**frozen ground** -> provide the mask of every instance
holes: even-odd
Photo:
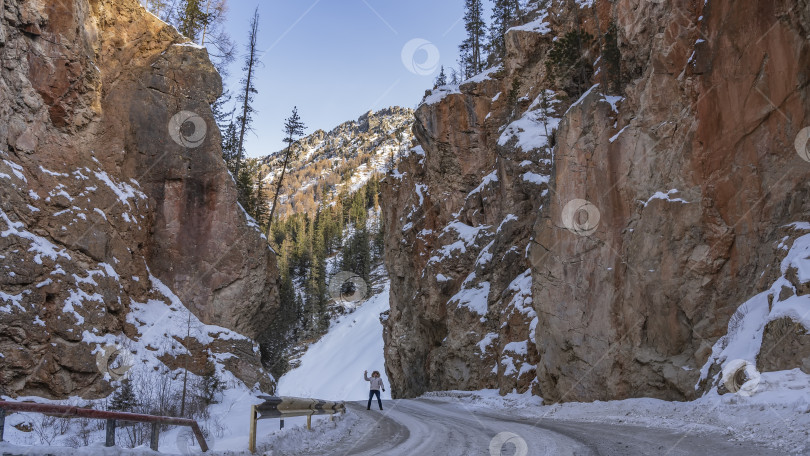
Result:
[[[711,396],[689,403],[675,403],[649,399],[636,399],[609,402],[577,403],[544,406],[539,398],[514,394],[501,398],[493,389],[475,392],[453,392],[431,393],[420,399],[387,401],[384,412],[376,410],[366,411],[364,403],[350,402],[347,414],[334,422],[323,420],[315,424],[313,431],[306,431],[300,424],[277,431],[277,420],[260,421],[259,453],[266,456],[287,455],[442,455],[501,454],[544,455],[646,455],[650,454],[683,455],[725,454],[758,455],[810,454],[807,431],[810,415],[795,403],[783,402],[787,397],[781,393],[772,395],[766,390],[749,398],[737,395]],[[124,450],[95,447],[76,450],[39,447],[33,449],[0,445],[0,454],[65,454],[88,456],[123,454],[130,455],[154,455],[149,449]],[[245,448],[247,425],[241,435],[217,442],[215,455],[243,456],[248,454]],[[200,454],[198,449],[191,448],[179,454]],[[796,387],[807,378],[795,377]]]
[[[688,435],[708,432],[725,436],[730,442],[761,443],[776,450],[778,454],[810,454],[810,377],[798,370],[763,374],[757,391],[749,397],[730,393],[721,396],[713,392],[693,402],[671,402],[654,399],[630,399],[619,401],[557,404],[544,406],[541,399],[530,395],[511,394],[501,398],[495,389],[473,392],[458,391],[429,393],[423,397],[445,403],[460,404],[472,410],[493,410],[509,412],[512,416],[542,421],[556,420],[638,426],[646,428],[667,429]]]
[[[488,407],[484,392],[480,397],[470,396],[462,399],[451,394],[443,399],[429,398],[390,401],[384,414],[374,410],[366,411],[363,403],[350,403],[350,413],[357,418],[342,436],[330,442],[319,442],[317,448],[309,449],[299,446],[293,454],[301,456],[344,455],[370,456],[375,455],[397,456],[426,455],[448,456],[487,455],[600,455],[604,456],[677,455],[716,455],[765,456],[786,454],[781,450],[767,447],[757,442],[734,440],[721,429],[709,426],[698,426],[674,428],[618,422],[613,417],[601,420],[596,416],[587,413],[591,421],[541,417],[530,412],[525,416],[510,408],[503,409]],[[315,446],[311,439],[306,439],[308,446]]]

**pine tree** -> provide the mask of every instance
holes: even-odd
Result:
[[[267,198],[266,191],[262,176],[261,165],[258,159],[252,158],[244,161],[236,181],[237,189],[237,201],[242,207],[260,226],[264,226],[267,222],[267,213],[268,211],[266,203]],[[223,157],[230,171],[235,172],[233,166],[234,154],[230,145],[234,143],[233,135],[234,129],[229,127],[226,133],[225,145],[223,147]]]
[[[348,206],[346,206],[348,210],[347,219],[349,223],[355,225],[355,228],[358,229],[365,226],[368,216],[367,208],[368,208],[366,192],[367,187],[363,186],[354,194],[350,197]]]
[[[255,202],[254,213],[251,214],[260,226],[265,226],[269,225],[268,219],[269,215],[269,211],[267,203],[267,194],[264,180],[261,175],[260,170],[257,169],[255,178],[254,191],[254,196],[253,198]]]
[[[245,164],[240,171],[237,181],[238,202],[249,215],[255,219],[254,215],[255,211],[254,186],[254,181],[252,173],[248,163]]]
[[[460,83],[459,74],[455,68],[451,68],[451,74],[450,79],[449,81],[451,85],[457,85]]]
[[[288,364],[285,358],[285,350],[295,342],[299,320],[298,298],[296,294],[293,279],[293,272],[290,266],[291,241],[288,236],[283,242],[279,249],[279,270],[280,274],[279,293],[279,308],[275,317],[265,332],[260,336],[262,357],[263,362],[277,379],[288,370]]]
[[[311,335],[315,335],[319,332],[318,317],[319,310],[321,306],[321,296],[319,296],[319,283],[321,279],[319,268],[313,267],[308,270],[305,292],[306,318],[305,323],[305,327]]]
[[[307,232],[308,222],[308,215],[304,213],[295,215],[291,218],[287,229],[293,234],[292,264],[300,276],[304,275],[310,267],[311,253],[309,236]]]
[[[490,26],[488,47],[489,53],[499,59],[505,58],[505,37],[506,31],[516,23],[520,16],[520,6],[518,0],[494,0],[492,16],[492,22]]]
[[[237,119],[239,126],[239,136],[236,148],[236,153],[235,176],[239,175],[244,147],[244,139],[246,132],[251,131],[252,129],[253,114],[255,110],[252,105],[255,96],[258,92],[255,87],[254,75],[256,68],[259,63],[259,52],[257,47],[259,16],[257,7],[254,12],[250,25],[247,48],[247,52],[243,68],[244,76],[241,81],[242,87],[239,95],[237,99],[241,104],[241,112]]]
[[[468,78],[466,76],[467,74],[467,65],[465,62],[465,57],[463,51],[460,46],[460,54],[457,62],[458,64],[458,73],[459,83],[461,83]],[[462,43],[462,47],[465,45]]]
[[[219,130],[224,133],[232,122],[233,115],[235,111],[235,107],[228,108],[232,99],[230,91],[225,89],[220,97],[211,104],[212,113]],[[222,141],[224,146],[225,137],[223,133]]]
[[[227,0],[195,0],[196,8],[195,14],[203,13],[206,20],[202,22],[202,29],[198,30],[199,40],[195,36],[195,41],[206,48],[213,64],[225,81],[229,74],[228,68],[236,57],[236,45],[225,27],[228,7]],[[230,92],[226,89],[221,98],[227,99],[222,104],[230,102],[231,96]],[[229,113],[223,113],[223,117],[227,117]],[[218,113],[215,109],[215,118]],[[192,0],[184,0],[190,3]]]
[[[554,41],[546,59],[547,75],[565,88],[579,97],[584,93],[585,87],[590,84],[590,80],[593,70],[586,53],[593,40],[593,36],[587,33],[574,30],[568,32],[563,36]]]
[[[323,334],[328,328],[329,322],[328,305],[327,277],[325,251],[323,247],[323,242],[318,240],[318,233],[316,229],[313,240],[313,250],[312,254],[313,258],[312,266],[314,281],[314,297],[316,304],[315,308],[316,312],[315,324],[318,332]]]
[[[236,159],[238,155],[238,135],[237,126],[232,120],[223,131],[222,136],[222,148],[223,158],[232,176],[236,177]]]
[[[233,61],[236,47],[225,27],[228,5],[226,0],[142,0],[144,7],[165,22],[172,24],[179,31],[196,43],[206,46],[212,62],[223,78],[227,79],[228,67]],[[229,102],[231,96],[227,90],[222,94],[226,101],[222,105]]]
[[[205,11],[205,6],[202,0],[181,0],[178,10],[177,25],[178,31],[188,38],[195,42],[199,42],[200,37],[204,29],[211,21],[211,15]]]
[[[353,272],[359,276],[368,282],[371,270],[371,250],[370,239],[368,231],[365,227],[357,228],[354,234],[344,247],[342,253],[341,270]]]
[[[612,93],[617,94],[621,92],[622,83],[621,64],[621,52],[618,45],[618,28],[616,22],[611,22],[606,33],[603,35],[602,56],[606,71],[606,76],[608,80],[608,88]]]
[[[298,114],[297,107],[294,107],[291,116],[285,120],[284,132],[286,136],[284,140],[287,145],[284,155],[284,159],[280,176],[276,184],[276,188],[272,206],[270,211],[269,218],[272,222],[277,206],[277,203],[283,181],[286,173],[287,167],[295,151],[294,147],[300,137],[304,135],[306,127]]]
[[[441,70],[434,83],[434,89],[443,86],[447,85],[447,77],[445,71],[444,66],[441,66]]]
[[[296,301],[297,317],[299,324],[300,328],[306,328],[306,317],[305,304],[301,294],[296,294]]]
[[[385,226],[384,218],[381,217],[380,221],[374,234],[373,245],[373,253],[374,263],[382,261],[384,253]]]
[[[206,407],[211,405],[217,403],[217,396],[226,389],[226,385],[217,372],[214,364],[209,360],[203,373],[197,380],[196,399]]]
[[[339,199],[333,206],[327,209],[323,209],[323,216],[324,245],[327,256],[331,256],[335,251],[336,249],[340,247],[343,228],[341,221],[341,217],[337,214],[342,214],[342,205]]]
[[[214,25],[217,19],[224,15],[224,12],[226,8],[224,0],[204,0],[205,6],[205,13],[207,17],[207,20],[203,27],[200,40],[201,45],[206,45],[206,40],[210,38],[210,29],[212,25]],[[214,7],[212,10],[212,1],[214,2]]]
[[[367,182],[365,191],[367,200],[367,209],[372,209],[376,212],[379,208],[380,186],[380,181],[378,176],[374,175]]]
[[[121,382],[121,386],[114,393],[110,405],[110,410],[132,412],[140,405],[136,397],[131,381],[129,379],[125,379]]]
[[[467,37],[460,46],[460,52],[464,76],[468,78],[479,73],[483,70],[483,64],[484,60],[483,51],[486,29],[486,24],[483,18],[483,9],[482,0],[465,0],[465,14],[464,18]]]

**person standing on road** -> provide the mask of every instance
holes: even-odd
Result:
[[[367,410],[371,410],[370,409],[372,398],[376,395],[378,403],[380,410],[383,410],[381,398],[380,394],[380,390],[385,391],[384,385],[380,375],[379,371],[373,371],[371,378],[368,377],[367,370],[364,373],[364,377],[366,381],[370,382],[370,390],[367,408]]]

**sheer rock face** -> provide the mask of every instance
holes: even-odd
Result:
[[[537,328],[541,361],[538,372],[544,396],[553,400],[589,400],[644,396],[678,399],[695,398],[700,369],[711,353],[711,345],[725,333],[729,319],[740,304],[769,285],[778,271],[779,227],[807,218],[810,165],[795,152],[794,137],[810,122],[807,85],[810,58],[804,9],[790,1],[732,7],[730,2],[655,4],[643,2],[617,2],[615,9],[623,43],[653,43],[644,75],[629,84],[616,116],[594,107],[595,94],[584,98],[561,123],[553,180],[556,189],[549,210],[537,224],[533,255],[536,310],[542,317]],[[587,199],[600,211],[601,221],[593,236],[579,236],[560,226],[564,204],[575,198]],[[650,16],[661,18],[649,25]]]
[[[604,400],[643,396],[682,400],[696,397],[708,384],[698,385],[702,368],[739,304],[768,287],[779,274],[781,226],[810,218],[810,164],[798,155],[793,141],[809,125],[810,11],[807,1],[754,2],[741,6],[727,0],[705,2],[628,0],[595,2],[593,8],[567,9],[568,2],[553,2],[541,26],[509,31],[504,69],[431,98],[418,110],[415,131],[425,156],[413,153],[387,181],[383,198],[388,228],[387,262],[392,278],[392,307],[385,326],[387,369],[397,395],[411,396],[427,390],[490,387],[524,390],[528,387],[548,400]],[[620,100],[603,94],[609,82],[604,58],[595,66],[594,87],[575,103],[568,101],[547,110],[538,104],[545,89],[562,94],[545,79],[551,38],[575,29],[577,24],[596,37],[615,21],[624,77]],[[503,326],[509,281],[530,268],[531,311]],[[557,126],[549,148],[514,140],[498,145],[510,125],[534,115],[533,129]],[[485,315],[475,314],[451,299],[458,291],[489,281]],[[575,233],[571,223],[590,229],[582,210],[568,218],[564,207],[577,198],[589,202],[600,217],[593,233]],[[453,255],[441,256],[459,238],[452,226],[458,220],[475,229],[473,240]],[[517,362],[505,358],[510,349],[528,338],[531,346]],[[529,190],[518,185],[528,171],[548,178]],[[516,231],[505,237],[496,229],[511,212]],[[483,268],[475,261],[494,239],[491,262]],[[781,367],[802,367],[802,356],[776,363]],[[494,331],[490,351],[480,350],[478,342]],[[472,192],[494,168],[498,179]],[[600,55],[596,46],[589,53],[590,63]],[[517,98],[507,96],[518,79]],[[474,269],[477,276],[462,284]],[[437,273],[451,279],[439,282]],[[420,194],[429,194],[421,205]]]
[[[433,92],[417,111],[414,132],[418,145],[383,182],[383,205],[386,227],[386,262],[391,280],[391,309],[384,325],[386,365],[393,392],[400,397],[415,396],[431,390],[497,388],[503,392],[536,390],[535,366],[538,361],[532,328],[537,318],[532,306],[530,264],[526,256],[533,224],[549,189],[545,183],[551,167],[548,147],[525,151],[511,142],[499,144],[503,124],[521,117],[519,107],[514,115],[508,96],[513,79],[500,72],[462,85],[459,90],[444,87]],[[515,46],[550,42],[550,38],[527,32],[525,39],[511,40],[508,45],[513,66],[528,66],[529,51]],[[524,112],[531,102],[522,99],[518,102]]]
[[[223,326],[253,338],[267,326],[277,306],[275,257],[254,225],[236,205],[236,188],[221,159],[220,138],[209,105],[221,93],[221,82],[204,49],[188,44],[176,31],[145,11],[136,0],[76,0],[30,1],[3,0],[2,5],[0,92],[0,254],[3,273],[0,277],[0,353],[16,350],[26,355],[0,359],[7,392],[58,397],[74,394],[99,395],[108,390],[91,356],[93,335],[117,334],[137,340],[138,331],[129,313],[132,303],[168,299],[151,278],[160,279],[204,323]],[[236,350],[250,367],[243,376],[272,390],[272,380],[263,371],[250,343]],[[239,343],[213,343],[228,352]]]

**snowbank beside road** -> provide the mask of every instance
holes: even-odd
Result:
[[[810,376],[797,370],[763,374],[757,393],[749,397],[731,393],[723,395],[712,393],[691,402],[672,402],[647,398],[630,399],[618,401],[543,405],[540,398],[526,394],[509,394],[503,397],[498,395],[498,390],[433,392],[425,394],[423,398],[463,404],[469,409],[507,411],[518,417],[541,420],[556,420],[633,425],[655,428],[667,428],[687,433],[718,432],[725,434],[733,441],[748,441],[765,443],[787,454],[810,454]]]

